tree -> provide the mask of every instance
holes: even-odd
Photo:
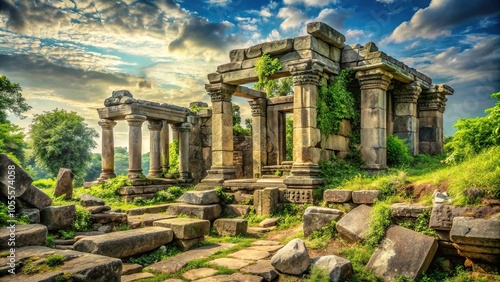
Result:
[[[93,181],[97,179],[100,175],[102,168],[102,155],[99,153],[93,153],[91,157],[91,161],[89,162],[87,167],[86,170],[86,174],[84,180],[87,181]]]
[[[91,149],[96,147],[96,142],[93,140],[99,136],[95,129],[88,127],[84,122],[84,118],[72,112],[57,109],[40,115],[35,115],[29,131],[30,138],[37,162],[41,163],[51,174],[56,175],[61,167],[72,169],[76,176],[82,178],[85,174],[85,170],[92,157]]]
[[[128,152],[126,147],[115,147],[114,150],[114,166],[115,174],[118,175],[127,175],[128,172],[129,156]]]
[[[5,115],[8,110],[18,117],[24,118],[23,113],[31,109],[31,107],[26,102],[24,97],[22,97],[21,91],[22,89],[18,83],[13,83],[3,74],[0,78],[0,112]]]

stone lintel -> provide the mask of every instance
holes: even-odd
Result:
[[[149,119],[158,120],[165,120],[170,123],[174,123],[185,122],[188,111],[183,111],[161,107],[147,105],[136,103],[131,104],[122,104],[115,106],[106,107],[97,109],[100,119],[119,120],[124,120],[126,115],[140,115],[145,116]]]
[[[233,96],[241,97],[249,99],[264,98],[266,98],[266,93],[261,91],[256,90],[243,86],[239,85],[241,86],[237,86],[234,93],[233,92]]]
[[[267,99],[267,105],[269,106],[273,106],[283,104],[293,103],[294,97],[293,95],[289,95],[287,96],[283,96],[275,97]],[[293,104],[292,107],[293,109]]]
[[[313,23],[308,23],[307,28],[307,32],[312,35],[338,48],[344,48],[345,36],[325,23],[319,22],[311,22]]]

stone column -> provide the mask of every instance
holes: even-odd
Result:
[[[102,129],[102,171],[98,180],[104,180],[110,178],[116,177],[116,174],[114,172],[114,142],[113,127],[117,124],[115,121],[107,119],[102,119],[98,122]]]
[[[431,155],[441,154],[443,151],[443,112],[444,114],[447,99],[445,95],[452,95],[454,91],[452,88],[444,84],[437,85],[432,85],[430,89],[422,92],[418,101],[419,119],[419,152]]]
[[[168,171],[169,167],[169,125],[166,120],[163,120],[161,129],[160,134],[160,146],[161,154],[160,152],[161,158],[161,164],[162,172],[164,172]]]
[[[226,179],[235,179],[235,169],[233,163],[233,132],[232,103],[231,101],[232,95],[235,91],[235,86],[221,83],[215,84],[207,84],[206,89],[211,97],[212,107],[212,164],[211,169],[207,171],[208,175],[196,187],[196,189],[209,189],[218,186]]]
[[[418,123],[417,100],[422,90],[418,82],[412,82],[414,83],[407,84],[401,87],[395,88],[393,93],[394,105],[394,134],[401,138],[406,140],[412,154],[415,155],[419,153],[418,128]]]
[[[148,176],[155,178],[162,174],[161,159],[161,144],[160,131],[162,128],[162,121],[154,120],[149,120],[148,128],[150,131],[150,168]]]
[[[371,170],[379,170],[387,168],[387,162],[386,158],[387,154],[386,139],[386,106],[387,108],[386,93],[387,89],[393,76],[388,72],[379,68],[356,72],[356,77],[359,81],[361,92],[361,155],[362,159],[365,163],[365,168]]]
[[[267,133],[266,118],[266,111],[267,99],[263,98],[256,98],[249,102],[252,109],[252,143],[253,165],[253,178],[261,178],[261,171],[262,167],[267,165],[267,153],[266,149],[267,145],[266,131]]]
[[[142,173],[141,159],[142,157],[142,130],[141,128],[143,123],[146,119],[146,116],[138,115],[126,115],[125,118],[129,125],[129,160],[128,179],[134,179],[139,178]]]
[[[293,163],[291,171],[292,175],[286,178],[284,182],[288,187],[300,189],[310,189],[318,187],[322,184],[322,179],[318,177],[319,173],[320,148],[316,147],[320,140],[320,132],[317,128],[317,114],[316,105],[318,88],[323,68],[323,64],[317,62],[307,61],[309,62],[289,63],[288,68],[293,77],[294,87],[293,131]],[[312,193],[312,189],[308,192]]]
[[[178,133],[179,139],[179,170],[180,178],[184,180],[191,180],[191,173],[189,169],[189,156],[190,158],[189,145],[191,128],[191,124],[189,122],[185,122],[177,125],[172,128]]]

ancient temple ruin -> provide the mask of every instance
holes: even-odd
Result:
[[[230,62],[219,66],[216,72],[208,74],[206,89],[211,98],[211,107],[197,113],[175,106],[136,100],[128,92],[118,93],[105,101],[106,107],[98,110],[103,130],[103,167],[101,178],[113,177],[113,135],[112,130],[116,120],[125,119],[129,125],[129,145],[130,151],[129,178],[136,179],[141,172],[140,153],[141,125],[147,119],[151,137],[151,164],[150,177],[161,176],[162,168],[168,167],[168,123],[179,132],[180,156],[180,178],[187,181],[194,179],[197,189],[207,189],[222,186],[233,191],[250,194],[267,187],[280,188],[280,202],[312,202],[314,189],[323,184],[319,174],[319,162],[335,156],[344,157],[349,151],[350,121],[344,120],[339,134],[323,134],[317,127],[317,115],[316,104],[319,86],[337,76],[343,68],[354,72],[357,93],[361,98],[361,141],[359,145],[365,169],[376,171],[386,169],[386,136],[393,134],[405,139],[412,153],[440,154],[443,149],[443,115],[448,95],[453,94],[453,88],[443,84],[432,84],[431,78],[380,51],[374,43],[345,45],[345,36],[322,22],[314,22],[307,25],[308,35],[258,44],[245,49],[232,50],[229,55]],[[259,81],[253,68],[264,52],[279,60],[283,68],[270,78],[277,78],[291,76],[293,80],[293,96],[267,98],[265,93],[248,88],[245,84]],[[233,138],[232,96],[247,98],[252,111],[252,135],[251,140]],[[285,114],[293,114],[293,161],[285,161]],[[235,142],[251,143],[251,146],[236,146]],[[283,173],[278,178],[273,174],[278,170]],[[236,179],[246,175],[253,178]]]

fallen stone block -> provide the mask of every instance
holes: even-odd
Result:
[[[355,242],[364,240],[369,229],[369,218],[372,208],[366,205],[360,205],[345,215],[338,221],[336,225],[336,229],[339,233],[342,238],[349,242]]]
[[[105,205],[104,201],[100,198],[89,194],[82,194],[80,197],[80,204],[85,207],[96,206],[103,206]]]
[[[431,210],[433,208],[430,206],[425,206],[418,204],[399,203],[395,203],[391,205],[391,211],[394,217],[416,218],[421,214],[424,212]]]
[[[366,266],[366,269],[373,269],[374,274],[380,277],[385,281],[394,281],[398,276],[402,276],[412,280],[419,278],[422,273],[426,271],[432,260],[437,249],[437,241],[433,238],[405,228],[393,225],[388,228],[386,232],[386,237],[375,251]]]
[[[122,275],[127,275],[141,272],[143,268],[142,265],[133,263],[123,263],[122,266]]]
[[[350,261],[340,257],[333,255],[326,256],[321,256],[313,259],[311,264],[317,267],[326,270],[330,277],[330,281],[343,281],[351,277],[353,273],[353,269],[352,265]]]
[[[2,168],[0,171],[0,192],[6,197],[12,195],[17,198],[24,194],[26,190],[30,187],[33,180],[26,171],[19,166],[13,161],[7,155],[2,153],[0,156],[0,167]]]
[[[127,218],[129,226],[132,228],[136,228],[148,226],[152,226],[155,221],[173,218],[175,218],[176,217],[172,215],[160,214],[144,214],[142,215],[130,216],[129,214],[128,218]]]
[[[174,239],[173,244],[178,248],[184,251],[190,250],[191,249],[200,243],[204,241],[204,236],[200,237],[191,239]]]
[[[167,214],[172,215],[178,215],[183,214],[189,216],[196,217],[202,219],[211,221],[217,219],[220,215],[222,210],[220,204],[204,205],[178,204],[175,204],[168,207]]]
[[[357,204],[373,204],[376,200],[380,198],[381,194],[382,193],[378,190],[361,190],[357,191],[353,191],[352,194],[352,201]]]
[[[19,210],[19,215],[24,216],[24,215],[28,217],[29,221],[29,223],[33,224],[40,223],[40,210],[39,210],[35,208],[33,209],[23,209]]]
[[[161,213],[167,211],[170,206],[175,205],[175,204],[170,203],[168,204],[164,204],[156,205],[145,207],[141,207],[129,209],[126,213],[130,216],[133,215],[141,215],[147,213]]]
[[[272,266],[277,270],[281,272],[286,274],[299,275],[305,272],[311,264],[311,260],[309,256],[304,242],[297,238],[292,240],[282,248],[272,257],[271,262]]]
[[[179,239],[192,239],[202,237],[209,234],[210,228],[210,222],[207,220],[198,219],[190,218],[171,218],[153,222],[153,226],[159,226],[172,229],[174,234],[174,238]]]
[[[68,205],[64,206],[49,206],[42,209],[40,214],[41,218],[41,223],[47,226],[48,230],[50,231],[54,230],[69,229],[76,218],[76,212],[75,205]]]
[[[173,233],[171,229],[160,227],[145,227],[145,228],[123,231],[115,232],[83,238],[76,242],[74,246],[74,250],[84,252],[103,255],[118,258],[123,258],[143,253],[157,248],[162,245],[169,243],[173,240]]]
[[[226,214],[229,216],[237,217],[247,215],[250,211],[250,205],[241,205],[233,204],[229,204],[224,207],[225,214]]]
[[[454,217],[461,217],[465,216],[477,218],[484,218],[500,212],[500,206],[494,207],[485,206],[479,207],[463,207],[448,205],[441,204],[433,205],[429,225],[429,227],[436,230],[443,230],[447,231],[451,230]]]
[[[220,199],[219,199],[215,190],[206,190],[202,191],[189,191],[183,194],[178,200],[178,201],[185,202],[189,204],[198,205],[206,205],[215,204],[219,203]]]
[[[108,211],[110,212],[106,212],[97,214],[92,214],[91,216],[94,223],[107,224],[113,223],[122,224],[127,224],[127,215],[126,213],[122,213],[114,212]]]
[[[17,248],[27,246],[45,246],[48,232],[46,226],[39,224],[30,224],[26,225],[17,225],[4,227],[0,228],[0,249],[4,249]]]
[[[278,275],[277,271],[275,269],[271,264],[271,260],[261,260],[263,261],[259,261],[255,264],[244,267],[240,269],[241,272],[255,275],[260,276],[266,281],[273,281]]]
[[[303,216],[303,226],[304,236],[307,237],[311,235],[315,231],[319,230],[333,221],[338,221],[345,213],[341,211],[336,209],[312,206],[306,209]]]
[[[20,197],[21,201],[40,210],[44,209],[44,208],[49,206],[52,204],[52,200],[49,196],[39,189],[33,185],[30,185],[26,190],[24,194]]]
[[[73,180],[74,176],[73,172],[69,169],[65,168],[60,168],[59,172],[58,172],[55,190],[54,192],[54,196],[57,197],[64,195],[66,196],[63,198],[67,200],[72,199],[73,189]]]
[[[343,203],[351,201],[352,197],[352,190],[325,190],[323,194],[323,198],[326,202],[333,203]]]
[[[214,223],[214,228],[217,234],[221,236],[231,236],[244,235],[247,233],[248,223],[246,219],[217,219]]]
[[[93,206],[85,207],[86,210],[92,214],[96,214],[106,212],[111,210],[111,207],[106,205],[102,205],[104,206]]]
[[[267,227],[276,226],[280,218],[267,218],[260,222],[259,225],[261,227]]]

